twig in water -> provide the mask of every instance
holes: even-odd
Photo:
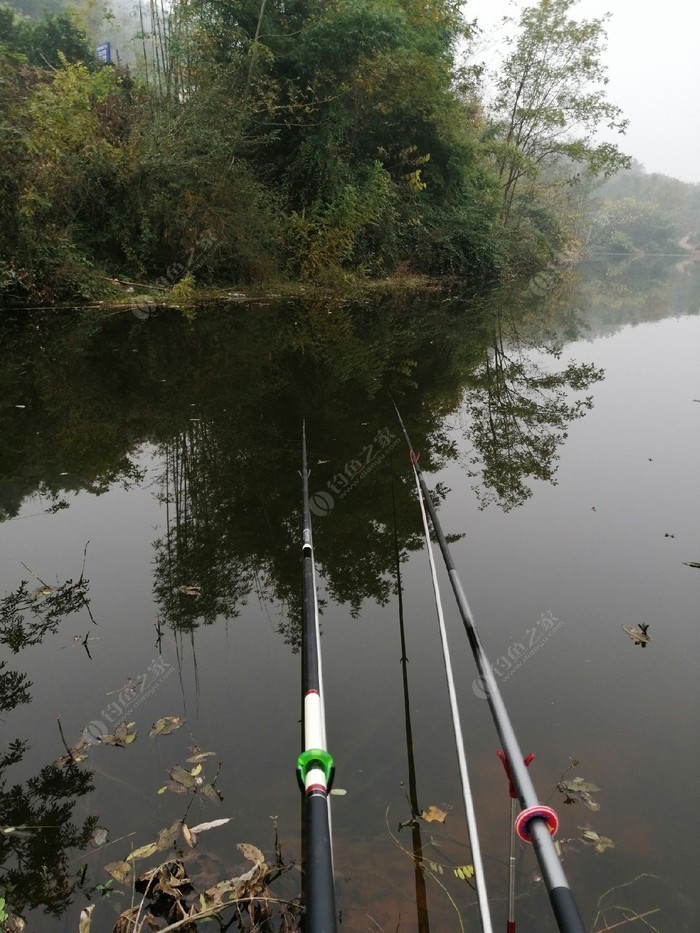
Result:
[[[429,874],[444,892],[456,912],[461,932],[465,933],[465,931],[460,911],[450,893],[434,872],[427,866],[424,860],[418,858],[402,846],[398,839],[391,831],[388,820],[389,807],[387,807],[385,813],[385,823],[387,831],[398,848],[419,865],[422,870]]]
[[[611,930],[636,922],[638,920],[642,920],[646,917],[661,911],[661,908],[656,908],[641,914],[636,914],[632,917],[616,923],[611,926],[606,925],[595,933],[606,933]],[[618,909],[624,911],[630,909],[620,907],[618,908],[607,908],[610,909]],[[651,929],[655,929],[652,926]]]
[[[75,762],[75,758],[65,739],[64,733],[62,727],[60,717],[57,717],[57,719],[59,730],[64,747],[71,761]]]

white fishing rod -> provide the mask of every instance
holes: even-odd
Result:
[[[452,719],[458,761],[472,857],[482,931],[486,933],[492,933],[492,926],[479,840],[473,797],[471,790],[453,673],[439,587],[435,566],[426,511],[417,472],[414,469],[418,499],[421,509],[426,547],[429,561],[438,620]]]
[[[308,933],[336,933],[336,915],[331,828],[328,796],[334,768],[333,760],[327,749],[319,622],[309,499],[305,424],[302,433],[302,528],[303,594],[302,647],[303,742],[303,750],[297,761],[297,772],[304,794],[304,892],[305,912],[303,929]]]
[[[480,676],[482,689],[486,696],[505,755],[510,775],[522,809],[515,822],[516,831],[521,839],[533,845],[557,924],[561,933],[585,933],[584,926],[553,842],[553,836],[558,827],[558,817],[552,808],[540,804],[491,666],[482,645],[443,531],[404,424],[397,406],[393,404],[406,441],[421,501],[427,508],[445,563],[453,590]]]

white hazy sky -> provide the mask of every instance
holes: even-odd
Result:
[[[608,47],[604,57],[609,76],[608,95],[610,101],[621,107],[630,124],[625,136],[614,135],[613,140],[626,152],[642,163],[648,172],[659,172],[689,182],[700,183],[700,5],[694,0],[667,0],[653,4],[648,0],[580,0],[570,11],[578,19],[598,17],[608,12],[613,15],[607,25]],[[505,14],[518,17],[520,9],[533,4],[522,0],[467,0],[463,9],[469,21],[476,18],[485,33],[482,56],[490,64],[500,45],[498,23]]]

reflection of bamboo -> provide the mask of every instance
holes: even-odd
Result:
[[[429,933],[429,920],[425,880],[423,868],[422,840],[418,817],[420,812],[418,804],[416,774],[413,747],[407,667],[408,661],[406,650],[399,546],[398,541],[394,476],[392,462],[391,469],[392,503],[393,507],[395,563],[396,567],[402,674],[405,717],[406,744],[408,760],[409,789],[412,823],[412,841],[414,861],[414,873],[416,896],[416,908],[419,933]]]

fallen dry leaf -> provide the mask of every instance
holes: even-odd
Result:
[[[442,823],[444,823],[447,813],[434,805],[430,805],[427,810],[423,810],[419,816],[427,822],[431,822],[436,821]]]
[[[85,908],[80,912],[79,921],[79,933],[90,933],[92,914],[95,906],[94,904]]]
[[[131,872],[131,865],[126,861],[120,861],[107,864],[104,868],[115,880],[125,885],[129,879]]]
[[[173,844],[179,833],[181,825],[181,820],[178,819],[169,827],[162,829],[159,833],[156,842],[156,847],[158,851],[163,851]]]
[[[224,825],[229,822],[231,818],[222,818],[199,824],[196,826],[191,828],[189,832],[196,833],[200,833]]]
[[[126,862],[147,858],[154,854],[158,849],[157,842],[151,842],[132,851],[126,858]]]
[[[185,723],[182,717],[174,716],[166,716],[157,720],[152,726],[148,733],[149,737],[154,737],[160,735],[167,735],[179,728]]]

